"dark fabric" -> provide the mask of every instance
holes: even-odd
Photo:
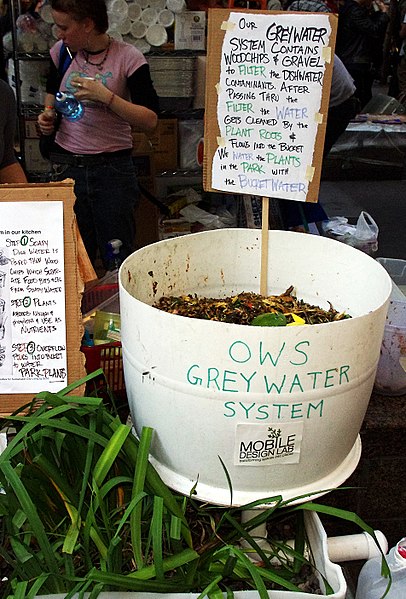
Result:
[[[353,79],[356,87],[356,93],[360,102],[360,109],[362,110],[371,99],[373,95],[372,90],[375,73],[372,64],[369,65],[365,64],[349,64],[345,66]]]
[[[71,153],[65,151],[55,144],[50,156],[51,161],[58,164],[64,164],[77,167],[81,167],[105,164],[107,164],[114,158],[125,156],[131,156],[132,151],[131,149],[121,150],[114,152],[103,153],[88,155],[71,154]]]
[[[128,78],[127,83],[133,104],[141,105],[150,109],[159,115],[159,99],[152,82],[149,65],[145,64],[138,69]]]
[[[57,113],[56,116],[54,132],[50,135],[45,135],[41,133],[39,140],[39,146],[40,152],[43,158],[50,161],[50,156],[54,149],[55,145],[55,139],[58,128],[62,118],[60,113]]]
[[[134,212],[139,196],[135,167],[131,156],[120,156],[116,155],[98,163],[79,166],[72,166],[65,164],[54,164],[54,180],[61,180],[71,177],[74,181],[74,191],[76,198],[74,209],[81,234],[85,247],[90,259],[94,265],[98,250],[106,270],[110,267],[107,257],[107,245],[110,240],[117,239],[122,241],[119,258],[120,262],[134,251],[135,227],[135,218],[129,218]]]
[[[17,161],[14,150],[14,143],[16,127],[17,111],[15,96],[10,86],[4,81],[0,79],[0,169],[2,169],[13,164]]]
[[[326,157],[337,140],[346,129],[350,121],[359,113],[360,107],[360,102],[357,96],[354,95],[337,106],[329,108],[328,113],[325,140],[323,153],[323,157]]]
[[[375,69],[381,64],[383,41],[386,29],[389,22],[389,16],[385,13],[371,11],[354,0],[346,0],[340,8],[335,52],[340,58],[353,78],[361,105],[361,109],[368,103],[372,96],[372,87],[375,76]]]
[[[345,65],[354,64],[369,64],[373,62],[376,57],[377,49],[382,53],[382,46],[377,42],[382,42],[389,19],[389,17],[386,13],[378,12],[372,12],[359,4],[354,0],[347,0],[340,9],[339,15],[336,45],[335,51]]]

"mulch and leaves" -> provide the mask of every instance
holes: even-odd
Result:
[[[285,292],[279,295],[264,296],[251,292],[243,292],[226,298],[208,298],[190,294],[179,296],[163,296],[153,306],[159,309],[170,313],[192,318],[210,320],[229,323],[258,326],[284,326],[305,324],[310,325],[332,322],[350,318],[348,314],[336,310],[329,301],[329,310],[307,303],[294,295],[294,287],[290,286]]]

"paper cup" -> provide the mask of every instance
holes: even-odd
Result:
[[[158,24],[154,24],[148,28],[145,37],[147,42],[152,46],[160,46],[166,43],[168,39],[167,32],[164,26]]]
[[[174,13],[168,9],[164,9],[159,12],[158,17],[158,23],[166,28],[171,26],[174,22]]]

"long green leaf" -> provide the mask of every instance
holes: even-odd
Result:
[[[161,581],[164,579],[163,560],[163,546],[162,548],[163,540],[163,499],[160,497],[154,496],[153,513],[151,524],[153,554],[154,556],[154,561],[156,572],[156,578]]]
[[[261,567],[260,569],[255,565],[252,562],[241,550],[236,547],[233,547],[231,553],[232,554],[236,555],[238,559],[247,569],[252,578],[253,581],[259,594],[260,599],[268,599],[268,593],[265,586],[260,574]]]
[[[219,597],[222,598],[223,596],[221,591],[218,586],[218,583],[222,581],[222,576],[218,576],[208,584],[199,595],[196,599],[203,599],[207,596],[211,598],[216,599]]]
[[[148,464],[146,475],[146,481],[151,492],[155,495],[163,497],[165,506],[168,510],[170,512],[180,518],[183,524],[182,531],[183,536],[189,546],[192,547],[192,537],[183,511],[180,505],[171,491],[162,480],[157,472],[149,462]],[[129,435],[124,445],[123,449],[129,462],[132,463],[136,463],[139,447],[139,442],[134,435]],[[111,421],[109,425],[113,430],[117,427],[117,422]]]
[[[43,575],[38,577],[32,584],[29,590],[26,595],[25,599],[34,599],[38,596],[39,592],[44,585],[44,584],[47,580],[49,575],[47,574],[43,574]]]
[[[119,428],[116,429],[108,442],[95,466],[94,465],[93,477],[95,484],[100,488],[104,480],[111,468],[120,451],[125,440],[130,432],[130,428],[126,425],[122,424]]]
[[[17,497],[21,507],[26,513],[34,534],[43,554],[46,565],[50,573],[58,574],[58,566],[43,525],[38,515],[36,508],[31,499],[26,489],[12,467],[9,463],[4,461],[0,464],[0,468],[3,472]],[[58,591],[58,585],[55,585],[55,591]]]
[[[180,581],[167,581],[161,582],[150,580],[140,580],[133,576],[129,575],[112,574],[96,570],[92,570],[88,575],[88,579],[94,581],[103,583],[113,589],[120,588],[126,591],[138,591],[143,593],[152,592],[158,593],[179,592],[186,592],[190,590],[182,585]]]
[[[130,503],[127,507],[120,521],[115,533],[114,538],[118,538],[122,529],[126,523],[133,510],[136,506],[143,498],[147,496],[145,492],[142,492],[132,498]]]
[[[104,371],[101,369],[99,369],[87,375],[86,376],[73,382],[58,392],[58,395],[62,396],[66,395],[75,389],[96,378],[102,375],[104,375]],[[36,397],[40,399],[46,399],[49,392],[40,392]],[[85,398],[88,399],[95,399],[93,398]]]
[[[140,495],[144,490],[145,477],[147,469],[150,444],[152,437],[152,429],[145,426],[142,430],[138,449],[132,494],[134,496]],[[130,521],[132,544],[136,564],[138,569],[142,569],[144,562],[142,547],[142,534],[141,530],[142,502],[139,502],[131,512]]]
[[[188,548],[175,555],[169,556],[163,560],[163,568],[164,572],[168,572],[189,563],[199,559],[199,554],[193,550]],[[131,578],[135,578],[139,580],[148,580],[156,576],[156,570],[154,565],[146,566],[140,570],[132,572],[128,575]]]

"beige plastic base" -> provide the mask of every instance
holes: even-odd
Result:
[[[342,484],[354,471],[357,466],[361,456],[361,440],[359,435],[353,448],[343,462],[327,476],[311,484],[305,485],[300,488],[272,490],[272,496],[282,495],[284,500],[290,500],[296,498],[300,492],[300,498],[291,502],[291,506],[305,501],[313,500],[327,493]],[[152,457],[151,462],[165,483],[188,497],[193,487],[194,493],[193,497],[198,500],[224,506],[231,505],[230,491],[228,487],[216,488],[181,476],[165,467]],[[269,494],[258,496],[254,491],[247,491],[233,490],[232,506],[242,506],[263,498],[269,498]]]

